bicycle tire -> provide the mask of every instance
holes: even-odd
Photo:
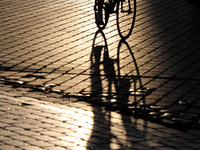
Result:
[[[102,9],[102,15],[104,24],[102,25],[98,24],[95,22],[97,26],[99,29],[99,30],[103,30],[106,26],[108,22],[109,18],[109,14],[106,8],[106,7],[105,3]],[[94,9],[95,13],[95,21],[97,16],[98,10],[98,6],[96,0],[95,3]]]
[[[119,35],[122,39],[127,39],[131,34],[134,27],[135,20],[136,14],[136,0],[120,0],[117,4],[117,17],[116,15],[117,19],[116,18],[117,22],[117,27]],[[129,11],[127,11],[129,7],[129,1],[130,3],[131,10]],[[125,10],[124,12],[121,10]]]
[[[139,70],[136,60],[132,51],[132,50],[127,42],[123,39],[122,38],[119,42],[117,52],[117,72],[119,81],[122,77],[128,78],[133,80],[131,81],[134,81],[134,85],[135,84],[137,80],[137,84],[138,82],[137,86],[139,89],[143,89],[143,86]],[[133,70],[135,70],[135,75],[133,75]],[[133,85],[132,87],[134,87]],[[136,90],[135,88],[134,90]]]

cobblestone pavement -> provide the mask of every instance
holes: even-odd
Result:
[[[200,146],[199,141],[200,134],[199,130],[195,129],[184,131],[174,129],[151,122],[107,110],[103,107],[93,105],[83,101],[74,103],[69,103],[69,101],[59,98],[55,98],[34,94],[36,93],[28,93],[25,91],[13,89],[9,86],[0,85],[0,112],[1,116],[0,123],[0,149],[5,150],[16,150],[20,149],[35,150],[46,149],[51,150],[56,149],[60,150],[64,149],[71,150],[85,150],[83,149],[98,150],[104,149],[133,150],[138,149],[147,150],[151,149],[158,150],[179,150],[188,149],[192,150],[199,149]],[[42,101],[45,99],[48,99],[52,102]]]
[[[91,140],[99,144],[104,143],[105,148],[114,148],[107,143],[122,143],[115,146],[119,149],[124,146],[138,149],[153,148],[157,149],[174,148],[178,149],[199,148],[197,142],[200,112],[200,97],[199,93],[200,87],[200,60],[199,56],[200,50],[200,22],[199,18],[200,10],[198,6],[187,4],[186,0],[167,1],[153,0],[137,0],[137,14],[133,34],[125,41],[121,41],[118,35],[115,15],[111,15],[106,29],[102,32],[98,31],[94,22],[93,0],[42,0],[38,1],[26,0],[0,0],[0,31],[0,82],[8,86],[1,85],[2,105],[6,105],[6,109],[2,108],[2,113],[7,114],[7,106],[12,105],[16,114],[10,113],[6,116],[17,117],[13,120],[6,119],[5,125],[2,121],[2,138],[14,139],[11,135],[3,135],[6,128],[12,135],[12,127],[17,118],[26,118],[26,111],[21,112],[25,117],[18,113],[19,108],[35,112],[34,116],[39,116],[40,120],[49,117],[36,115],[43,114],[42,109],[51,106],[48,110],[53,122],[62,120],[54,120],[56,115],[62,114],[58,108],[66,107],[62,110],[75,109],[69,114],[86,115],[75,111],[77,109],[88,112],[86,117],[93,118],[91,122],[86,122],[87,127],[91,127],[86,136],[79,136],[80,146],[93,146],[92,142],[86,143]],[[123,145],[125,137],[120,134],[118,139],[118,132],[113,134],[117,127],[121,133],[136,133],[143,141],[132,141],[137,144],[131,145],[131,135],[126,135],[127,144]],[[108,135],[104,135],[108,140],[100,142],[96,142],[102,134],[96,132],[99,128],[104,129]],[[110,121],[113,116],[122,119],[118,126]],[[48,126],[33,129],[36,134],[41,134],[39,130],[47,130]],[[78,132],[74,130],[80,127],[76,124],[81,120],[73,120],[72,126],[77,125],[71,132]],[[184,125],[189,131],[181,131],[170,128],[172,126],[179,129]],[[23,101],[23,97],[33,98],[30,105]],[[17,136],[25,134],[26,128],[23,128],[24,132],[13,132]],[[103,118],[96,121],[102,123],[97,127],[95,118]],[[46,147],[61,146],[52,143]],[[6,148],[6,142],[1,142],[2,147]],[[134,132],[128,132],[133,125]],[[6,91],[11,86],[17,88]],[[141,118],[145,120],[131,118],[132,116]],[[52,136],[58,141],[63,139]],[[20,96],[15,97],[16,90]],[[126,123],[122,117],[128,118]],[[15,148],[22,148],[18,144]],[[29,143],[25,143],[32,145],[42,147]],[[151,123],[153,121],[160,124]],[[46,133],[42,135],[49,136]],[[73,144],[73,141],[67,142]]]

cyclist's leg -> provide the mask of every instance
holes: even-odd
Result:
[[[98,7],[102,9],[104,1],[105,0],[98,0]]]
[[[98,11],[96,19],[96,23],[99,24],[104,24],[102,17],[102,11],[104,0],[98,0]]]

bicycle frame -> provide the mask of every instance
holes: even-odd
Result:
[[[98,0],[95,0],[95,7],[94,5],[95,17],[96,17],[99,11],[102,11],[102,14],[103,24],[97,24],[97,27],[101,30],[105,29],[106,26],[108,22],[110,14],[116,13],[117,27],[119,34],[119,35],[122,39],[126,39],[130,36],[134,26],[136,10],[136,0],[105,0],[103,5],[102,10],[98,10]],[[129,21],[128,26],[128,28],[123,28],[125,27],[124,23],[126,22]],[[123,17],[127,18],[123,20]],[[120,19],[121,21],[118,20]]]
[[[128,0],[129,6],[129,9],[127,10],[122,10],[123,8],[123,2],[128,1],[126,0],[109,0],[104,2],[105,7],[109,10],[108,12],[109,14],[114,13],[116,13],[116,11],[114,11],[115,6],[116,8],[117,3],[121,2],[121,7],[122,5],[121,9],[121,12],[130,12],[131,10],[130,0]]]

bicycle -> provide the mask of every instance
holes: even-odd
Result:
[[[119,35],[122,39],[126,39],[131,35],[134,25],[136,14],[136,0],[106,0],[103,5],[102,12],[104,25],[98,24],[97,23],[97,27],[101,30],[103,30],[106,26],[108,22],[110,14],[115,13],[116,13],[117,27]],[[95,14],[95,20],[98,12],[98,0],[95,0],[95,4],[94,8]]]

